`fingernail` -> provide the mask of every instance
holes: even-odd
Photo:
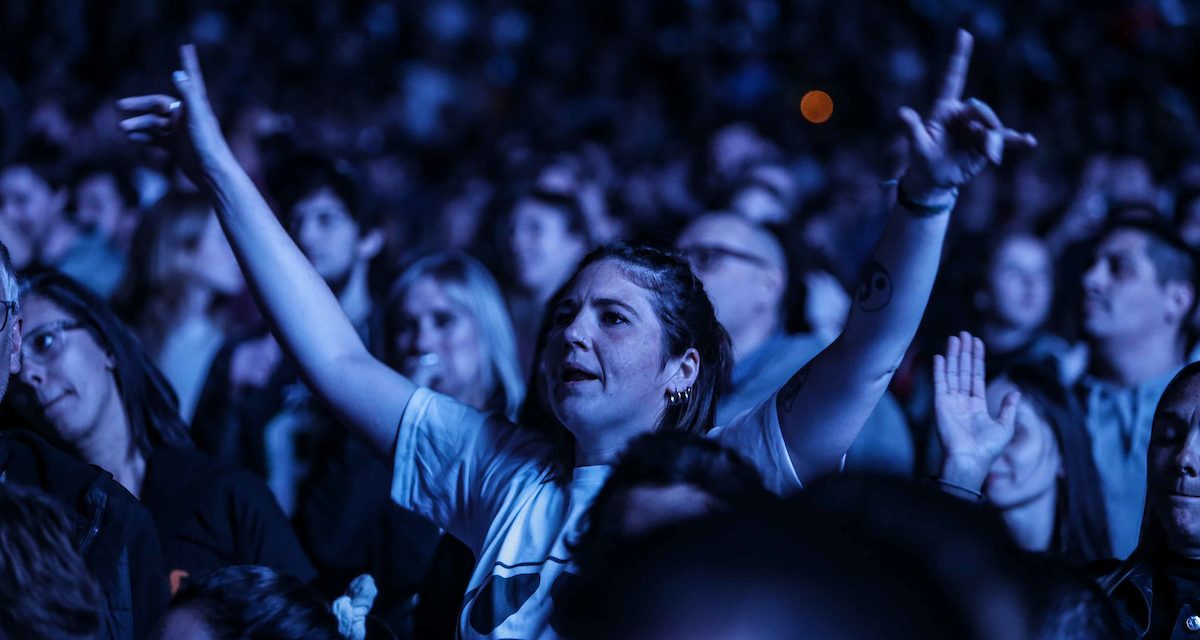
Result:
[[[188,75],[185,71],[181,70],[177,70],[173,72],[173,79],[177,82],[188,82]]]

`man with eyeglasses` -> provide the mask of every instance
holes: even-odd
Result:
[[[703,215],[689,224],[678,237],[675,247],[691,264],[713,302],[718,319],[730,334],[734,353],[733,385],[722,394],[717,410],[716,424],[726,424],[732,417],[761,403],[784,384],[801,367],[829,344],[830,338],[811,334],[786,335],[783,320],[783,305],[787,288],[787,259],[780,241],[767,229],[739,215],[718,212]],[[848,454],[846,466],[850,469],[880,471],[911,475],[914,462],[914,448],[911,435],[900,407],[891,394],[883,397]],[[879,292],[871,291],[859,303],[873,304],[881,300]]]
[[[7,358],[7,366],[0,367],[0,401],[5,396],[11,375],[20,372],[20,357],[22,341],[22,324],[19,312],[19,290],[17,281],[7,249],[4,245],[0,243],[0,287],[4,296],[0,302],[3,306],[3,318],[0,322],[0,344],[4,345],[2,352]]]

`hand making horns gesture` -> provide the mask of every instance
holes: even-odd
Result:
[[[992,109],[982,101],[972,98],[962,99],[974,39],[967,31],[958,30],[954,49],[938,94],[927,118],[923,120],[914,109],[902,107],[898,113],[905,125],[910,144],[910,165],[902,181],[902,188],[911,198],[922,199],[931,196],[935,197],[969,182],[989,164],[1000,164],[1006,146],[1024,148],[1036,146],[1036,139],[1031,135],[1006,128]]]

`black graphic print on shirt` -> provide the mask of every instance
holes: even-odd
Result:
[[[470,602],[468,619],[472,629],[481,634],[490,634],[506,620],[521,609],[534,595],[541,585],[541,569],[548,561],[566,565],[569,561],[551,556],[542,562],[519,563],[511,566],[500,563],[494,565],[492,575],[488,577],[482,586],[466,594],[465,601]]]

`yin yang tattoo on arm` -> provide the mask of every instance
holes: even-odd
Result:
[[[855,294],[855,299],[860,309],[866,312],[876,312],[881,310],[889,304],[893,295],[893,284],[889,273],[885,267],[876,260],[872,260],[866,270],[863,278]]]

